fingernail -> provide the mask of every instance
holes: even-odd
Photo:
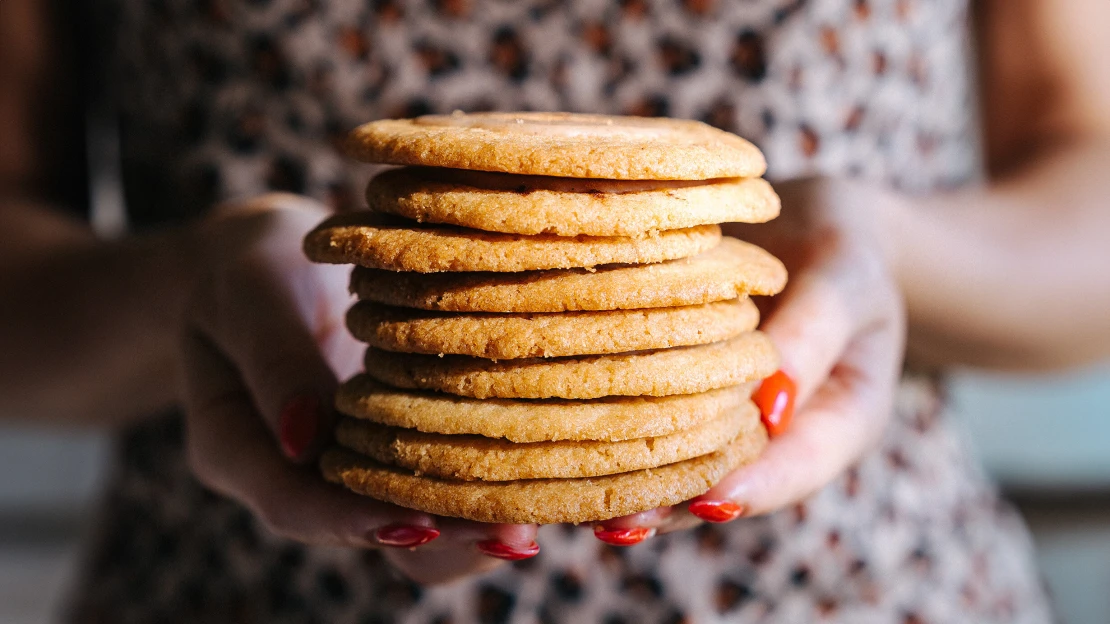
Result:
[[[282,409],[279,418],[279,438],[282,450],[287,457],[295,460],[301,458],[316,438],[320,422],[320,402],[318,397],[312,394],[300,394],[289,400]]]
[[[535,556],[539,553],[540,547],[535,541],[531,542],[528,546],[522,549],[518,549],[507,545],[495,539],[491,539],[478,542],[476,546],[482,553],[488,556],[510,561],[515,561],[530,558]]]
[[[689,503],[688,508],[691,513],[705,521],[716,523],[724,523],[735,519],[744,513],[745,508],[741,505],[728,501],[699,500]]]
[[[655,535],[657,529],[646,527],[638,527],[627,529],[607,529],[602,526],[594,526],[594,534],[596,538],[610,545],[623,546],[630,546],[641,542]]]
[[[435,528],[400,524],[395,524],[379,528],[374,534],[374,539],[380,544],[385,546],[405,548],[413,548],[428,543],[440,535],[440,531]]]
[[[782,434],[789,428],[793,415],[797,391],[795,381],[784,372],[779,370],[764,380],[752,396],[752,400],[760,409],[762,421],[770,436],[775,437]]]

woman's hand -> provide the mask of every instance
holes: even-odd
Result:
[[[310,199],[291,195],[270,195],[223,209],[200,229],[233,228],[243,232],[242,247],[200,284],[189,305],[182,350],[187,414],[187,457],[196,475],[205,485],[247,506],[272,533],[309,544],[365,548],[387,547],[387,557],[413,579],[422,582],[438,582],[490,569],[501,559],[525,558],[538,552],[533,525],[490,525],[445,519],[379,502],[324,482],[314,460],[329,440],[334,416],[330,405],[339,378],[355,373],[364,350],[345,330],[344,315],[351,302],[347,289],[349,267],[311,264],[301,252],[303,235],[327,215],[323,207]]]
[[[742,516],[768,513],[804,500],[858,461],[878,440],[890,416],[903,356],[905,321],[901,297],[888,266],[893,251],[883,234],[884,210],[898,200],[888,193],[857,183],[832,180],[807,180],[778,185],[784,215],[769,224],[729,226],[727,233],[762,246],[783,260],[791,274],[786,292],[771,302],[762,329],[773,338],[782,356],[781,372],[766,381],[754,396],[774,437],[759,460],[730,474],[703,495],[683,506],[659,509],[605,522],[594,529],[598,538],[610,543],[633,544],[655,533],[693,526],[703,520],[722,523]]]

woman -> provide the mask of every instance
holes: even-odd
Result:
[[[1038,369],[1078,365],[1110,353],[1106,192],[1110,123],[1106,2],[986,1],[977,4],[978,72],[968,47],[969,8],[959,0],[558,3],[544,2],[108,1],[82,23],[39,0],[5,0],[2,106],[5,142],[2,157],[0,413],[121,427],[121,461],[70,617],[73,622],[274,621],[646,621],[1043,622],[1049,619],[1021,523],[998,499],[943,420],[936,386],[927,374],[899,375],[907,309],[910,361],[916,371],[949,364]],[[691,506],[646,512],[587,528],[479,525],[398,509],[325,486],[311,469],[331,418],[324,397],[357,367],[358,349],[340,328],[347,299],[343,270],[309,265],[299,254],[299,237],[329,209],[349,209],[368,173],[338,157],[332,143],[358,121],[456,109],[556,109],[698,117],[751,138],[764,148],[785,203],[784,217],[772,225],[734,231],[785,258],[792,282],[765,323],[797,388],[794,424],[755,465],[736,471]],[[113,106],[119,120],[122,180],[135,236],[97,241],[83,223],[52,210],[79,193],[81,94]],[[103,56],[90,55],[71,32],[92,36]],[[972,78],[977,75],[984,113],[978,127]],[[149,417],[181,402],[189,415]],[[980,134],[991,177],[981,183]],[[81,93],[82,62],[96,79]],[[176,368],[184,371],[184,390],[172,383]]]

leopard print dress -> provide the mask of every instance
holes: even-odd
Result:
[[[773,180],[811,174],[862,176],[918,192],[976,182],[980,174],[967,35],[967,0],[573,0],[102,0],[97,3],[107,89],[118,112],[124,184],[132,222],[138,226],[191,217],[218,200],[278,189],[312,195],[341,210],[355,207],[368,170],[343,161],[334,147],[345,131],[364,120],[463,109],[562,110],[696,118],[751,138],[766,151]],[[180,418],[167,414],[122,435],[118,468],[68,618],[72,622],[328,622],[336,624],[506,622],[644,622],[1041,623],[1051,621],[1022,522],[998,497],[944,417],[944,403],[933,379],[907,376],[901,385],[895,417],[880,448],[804,504],[771,515],[659,537],[629,549],[605,546],[586,529],[561,525],[541,528],[542,554],[481,577],[437,587],[421,587],[401,577],[374,552],[310,548],[266,534],[243,508],[202,488],[184,466]]]

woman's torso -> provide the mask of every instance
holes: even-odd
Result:
[[[343,161],[334,145],[355,124],[375,118],[480,109],[547,109],[698,118],[753,139],[768,154],[772,179],[811,174],[864,176],[919,191],[966,184],[979,176],[966,32],[966,4],[961,0],[554,2],[253,0],[115,0],[102,15],[116,29],[108,47],[119,115],[125,189],[132,220],[139,225],[191,217],[220,199],[277,190],[311,194],[339,209],[356,208],[368,170]],[[138,427],[122,438],[120,472],[109,490],[104,523],[72,612],[74,621],[459,622],[475,621],[660,622],[703,621],[1044,622],[1042,598],[1028,562],[1028,544],[1019,522],[997,499],[943,419],[935,385],[927,379],[904,381],[894,422],[879,450],[807,503],[773,515],[661,537],[627,550],[604,546],[584,528],[552,526],[541,530],[542,555],[478,579],[439,588],[421,588],[396,576],[376,554],[306,548],[266,535],[242,508],[205,491],[192,479],[182,460],[180,422],[172,416]]]

